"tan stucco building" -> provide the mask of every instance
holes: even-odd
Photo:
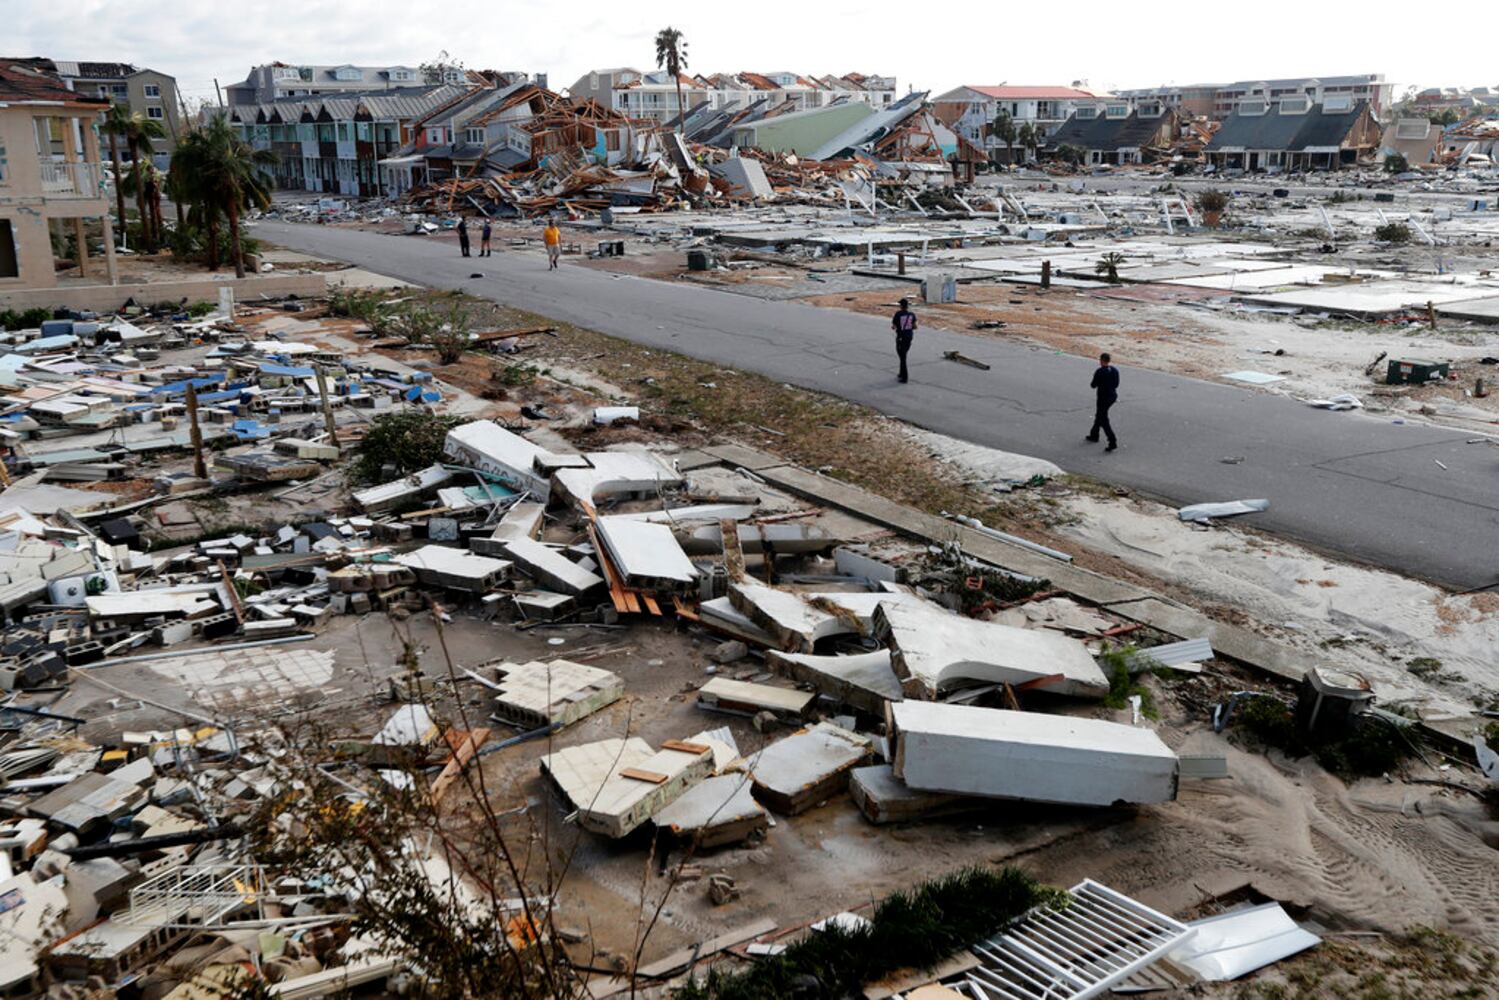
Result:
[[[115,284],[117,277],[110,207],[94,124],[108,101],[69,90],[50,77],[17,67],[0,65],[0,294],[20,290],[53,288],[58,284],[52,236],[74,239],[79,277]],[[100,219],[105,259],[91,256],[85,234],[85,219]]]

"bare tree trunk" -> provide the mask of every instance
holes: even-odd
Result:
[[[204,216],[208,242],[207,252],[209,269],[216,272],[220,266],[218,239],[218,223],[216,209],[211,203],[205,200],[202,207]]]
[[[142,248],[145,252],[154,253],[156,248],[153,241],[146,202],[145,183],[141,170],[139,145],[133,140],[131,144],[132,156],[132,173],[134,181],[136,202],[141,235]]]
[[[683,106],[681,84],[679,71],[674,78],[676,86],[676,92],[678,99],[678,132],[685,136],[685,114],[686,110]]]
[[[118,221],[122,238],[127,234],[127,225],[124,196],[122,185],[122,167],[119,148],[119,137],[117,133],[109,132],[110,150],[113,169],[113,177],[117,206]]]
[[[237,193],[231,195],[228,201],[228,214],[231,244],[231,252],[235,268],[236,277],[242,279],[246,276],[245,271],[239,229],[239,211]]]

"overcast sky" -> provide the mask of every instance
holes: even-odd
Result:
[[[1074,0],[1064,3],[949,2],[928,4],[879,0],[823,0],[811,3],[629,3],[606,0],[445,0],[439,3],[338,0],[234,4],[195,0],[4,0],[3,55],[138,63],[174,75],[189,102],[212,97],[215,76],[221,85],[243,79],[250,66],[276,60],[294,63],[418,64],[445,50],[468,67],[547,72],[553,90],[567,87],[591,68],[626,65],[651,67],[654,31],[669,24],[684,32],[692,71],[790,71],[817,74],[854,72],[895,74],[902,94],[912,87],[937,93],[960,84],[1067,84],[1077,79],[1103,89],[1288,76],[1381,73],[1398,87],[1499,85],[1499,69],[1478,50],[1451,44],[1455,24],[1478,28],[1495,14],[1491,3],[1455,0],[1440,7],[1445,36],[1418,38],[1380,13],[1380,7],[1306,3],[1163,5]],[[1401,12],[1405,29],[1418,22]]]

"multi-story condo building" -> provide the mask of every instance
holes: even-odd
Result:
[[[687,112],[702,106],[717,110],[736,107],[742,109],[762,100],[774,105],[789,102],[795,110],[810,110],[841,102],[857,101],[885,108],[896,102],[896,78],[852,73],[841,76],[816,77],[780,71],[768,73],[742,73],[681,76],[681,101]],[[632,117],[667,122],[676,119],[684,110],[678,106],[677,82],[664,70],[642,72],[629,66],[590,71],[568,90],[574,99],[590,99],[604,107]]]
[[[932,98],[933,110],[938,119],[969,141],[994,156],[1008,155],[1008,146],[1003,140],[990,134],[989,126],[1002,111],[1008,114],[1017,128],[1027,125],[1040,132],[1043,140],[1060,128],[1075,112],[1080,103],[1091,106],[1100,95],[1077,87],[1065,86],[965,85]],[[1017,146],[1016,157],[1021,155]]]
[[[1391,107],[1393,84],[1386,82],[1382,73],[1359,75],[1291,78],[1161,87],[1121,91],[1116,95],[1137,104],[1141,101],[1157,101],[1186,115],[1223,120],[1236,111],[1241,102],[1275,102],[1283,98],[1306,97],[1313,105],[1344,98],[1352,102],[1367,101],[1373,114],[1378,117]]]
[[[8,291],[54,288],[58,283],[54,254],[54,235],[73,242],[78,277],[117,280],[110,209],[94,122],[107,106],[106,100],[67,89],[56,78],[0,61],[0,304],[5,302]],[[85,220],[100,219],[105,258],[103,275],[96,272],[97,258],[91,258]]]
[[[253,67],[244,81],[225,87],[225,100],[230,107],[274,102],[288,97],[313,97],[325,95],[369,93],[378,90],[399,89],[442,84],[459,85],[469,82],[472,73],[456,66],[444,66],[435,71],[442,79],[428,79],[421,67],[409,65],[376,66],[336,65],[310,65],[277,62]]]
[[[99,97],[127,106],[132,113],[138,113],[161,124],[165,135],[152,141],[152,157],[158,167],[165,167],[183,126],[182,109],[174,77],[158,71],[119,62],[68,61],[34,57],[23,59],[5,59],[0,61],[9,66],[23,66],[52,77],[68,89],[85,96]]]

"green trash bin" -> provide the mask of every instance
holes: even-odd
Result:
[[[1392,360],[1388,361],[1386,384],[1422,384],[1435,380],[1447,380],[1450,369],[1449,363],[1414,359]]]

